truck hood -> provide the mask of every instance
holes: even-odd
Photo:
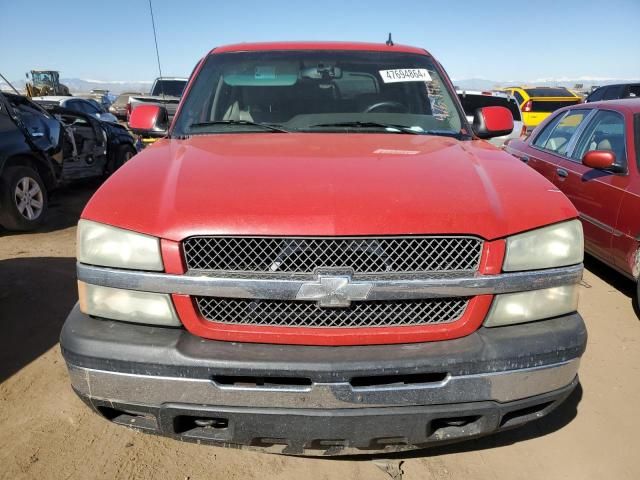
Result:
[[[289,133],[245,133],[195,136],[185,140],[161,140],[134,157],[103,184],[90,201],[82,214],[84,218],[176,241],[195,234],[229,235],[330,236],[440,234],[472,234],[490,240],[575,217],[577,212],[565,196],[543,177],[508,154],[482,141],[461,141],[445,137],[399,134]]]

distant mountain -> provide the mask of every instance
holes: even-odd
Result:
[[[141,92],[145,93],[149,91],[153,81],[106,81],[86,79],[70,78],[63,78],[60,82],[68,87],[72,93],[87,93],[94,89],[101,89],[108,90],[115,95],[123,92]],[[25,79],[12,82],[13,86],[20,91],[24,91],[25,87]],[[7,84],[0,80],[0,90],[12,90]]]
[[[576,78],[561,77],[555,78],[544,78],[533,80],[516,80],[502,81],[479,78],[453,80],[454,85],[464,90],[489,90],[505,86],[514,85],[559,86],[574,88],[577,84],[581,84],[584,91],[589,91],[592,86],[620,83],[626,83],[640,80],[607,78],[583,76]],[[153,81],[106,81],[87,79],[67,78],[60,81],[67,85],[72,93],[85,93],[95,89],[105,89],[114,94],[125,92],[148,92]],[[19,91],[24,91],[25,85],[25,79],[12,82]],[[0,90],[10,90],[9,86],[0,80]]]
[[[464,90],[489,90],[502,87],[519,85],[540,86],[560,86],[570,88],[574,88],[578,85],[582,85],[581,89],[588,91],[594,86],[600,86],[609,84],[626,83],[640,81],[636,79],[620,79],[584,76],[576,78],[561,77],[555,78],[546,78],[531,80],[514,80],[502,81],[483,79],[478,78],[466,79],[452,80],[455,86]]]
[[[67,86],[68,86],[71,92],[88,92],[93,89],[103,89],[108,90],[112,93],[116,94],[124,92],[148,92],[153,82],[151,81],[105,81],[85,79],[74,79],[62,79],[61,82]]]
[[[490,90],[497,87],[500,82],[496,82],[496,81],[478,78],[471,78],[473,79],[468,79],[452,80],[455,86],[463,90]]]

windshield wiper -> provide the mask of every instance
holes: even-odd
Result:
[[[460,132],[457,132],[449,130],[440,130],[436,129],[430,130],[422,130],[421,127],[410,127],[403,125],[382,123],[378,122],[363,121],[351,121],[347,122],[342,122],[319,124],[309,126],[306,128],[342,127],[371,128],[384,128],[396,131],[392,133],[403,133],[421,135],[428,135],[445,136],[460,139],[466,138],[466,136]]]
[[[401,125],[367,121],[349,121],[345,122],[328,123],[311,125],[308,128],[343,127],[368,128],[381,128],[395,130],[395,133],[420,134],[424,132],[420,130],[415,130],[411,127]]]
[[[381,128],[395,130],[394,133],[398,133],[419,134],[423,132],[413,129],[413,128],[402,125],[368,121],[347,121],[345,122],[341,122],[318,124],[312,125],[306,128],[344,127],[367,128]]]
[[[191,124],[189,128],[199,128],[218,125],[239,125],[254,126],[259,127],[272,132],[285,133],[290,133],[290,131],[283,128],[267,124],[255,122],[244,120],[217,120],[213,121],[195,123]]]
[[[425,130],[422,134],[433,135],[451,137],[461,140],[467,137],[471,138],[472,137],[461,132],[457,132],[450,130]]]

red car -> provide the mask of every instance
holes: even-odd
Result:
[[[515,140],[509,143],[506,150],[522,160],[546,177],[573,202],[583,223],[586,251],[636,282],[640,274],[640,179],[640,99],[621,100],[583,104],[560,110],[553,115],[526,140]],[[636,294],[640,300],[640,284]]]
[[[391,451],[465,439],[506,429],[544,416],[566,398],[577,384],[578,363],[586,344],[586,328],[576,308],[583,259],[582,230],[575,208],[552,184],[481,138],[505,135],[514,127],[510,111],[500,105],[478,109],[470,126],[447,75],[437,61],[423,49],[397,45],[346,43],[239,44],[214,49],[197,65],[170,128],[163,106],[142,106],[132,111],[131,128],[166,133],[107,180],[86,206],[78,226],[79,305],[69,314],[60,338],[74,390],[101,415],[114,422],[185,440],[254,447],[293,454],[328,454]]]

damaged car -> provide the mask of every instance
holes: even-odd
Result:
[[[95,177],[108,176],[135,154],[134,140],[123,126],[99,121],[88,114],[72,111],[56,105],[40,106],[21,95],[0,92],[0,225],[7,229],[25,231],[37,228],[44,220],[46,216],[49,195],[55,188],[73,181]]]

